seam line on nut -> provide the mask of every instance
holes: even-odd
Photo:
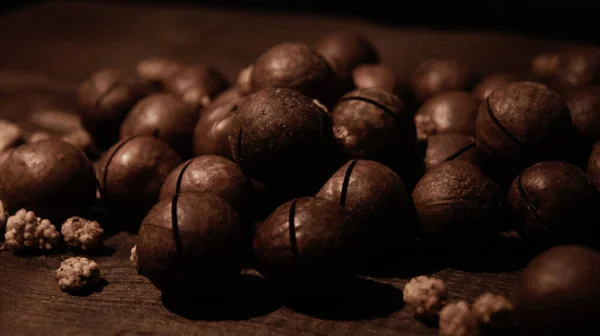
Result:
[[[351,175],[354,168],[358,162],[358,160],[353,160],[346,171],[345,174],[342,186],[341,194],[340,199],[340,206],[345,207],[347,196],[348,189]]]
[[[175,190],[175,194],[179,194],[181,191],[181,185],[184,174],[185,173],[187,169],[195,159],[191,159],[182,169],[178,176],[176,183]]]
[[[385,112],[387,114],[397,121],[398,121],[398,115],[395,114],[391,109],[384,105],[374,100],[367,98],[355,96],[350,96],[340,99],[339,102],[341,102],[355,100],[366,102],[374,105]]]
[[[450,161],[454,160],[463,154],[476,147],[476,145],[475,143],[471,143],[471,144],[465,146],[445,159],[444,161]]]
[[[108,194],[107,190],[108,190],[107,186],[108,170],[109,166],[113,159],[120,149],[122,149],[124,145],[134,138],[139,136],[138,135],[134,135],[122,141],[115,149],[108,158],[104,167],[104,170],[102,180],[103,184],[103,188],[99,188],[102,198],[105,198]]]
[[[533,203],[530,198],[527,194],[522,184],[522,174],[518,174],[520,175],[517,178],[517,187],[520,195],[527,209],[542,226],[545,232],[546,230],[547,232],[547,228],[543,220],[538,213],[537,208]]]
[[[292,251],[295,261],[299,260],[299,253],[297,245],[295,225],[295,215],[296,209],[297,199],[294,199],[291,204],[290,206],[288,222],[289,231],[290,239],[290,247]]]
[[[493,112],[491,106],[489,102],[489,96],[486,100],[487,110],[488,114],[490,117],[492,121],[501,131],[503,133],[514,142],[519,146],[524,146],[522,142],[518,139],[511,133],[506,128],[496,117]]]

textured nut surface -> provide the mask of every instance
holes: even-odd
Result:
[[[6,231],[5,235],[6,243],[10,248],[16,251],[28,249],[51,250],[60,242],[60,234],[49,220],[38,218],[33,212],[22,209],[8,218],[6,225]]]
[[[302,43],[282,43],[271,48],[264,52],[256,61],[250,77],[251,89],[253,93],[268,88],[285,88],[295,90],[311,98],[317,99],[329,107],[336,98],[336,77],[332,70],[325,60],[310,47]]]
[[[98,222],[79,217],[71,217],[64,222],[61,227],[61,233],[63,236],[65,242],[69,247],[86,251],[96,249],[102,245],[104,231]]]
[[[70,291],[78,291],[89,285],[92,285],[99,280],[100,274],[100,269],[98,264],[90,259],[79,257],[73,257],[67,259],[61,263],[60,268],[55,271],[55,278],[61,290],[69,292]]]
[[[447,336],[475,336],[479,335],[479,331],[477,321],[473,315],[468,305],[465,301],[460,301],[455,303],[451,303],[447,305],[440,311],[439,318],[440,335]]]
[[[393,94],[373,88],[362,88],[348,93],[341,98],[331,112],[333,123],[333,134],[336,141],[348,159],[356,158],[376,161],[391,165],[408,153],[413,153],[416,141],[415,128],[411,115],[400,99]]]
[[[96,181],[92,165],[82,152],[70,144],[59,140],[53,139],[22,145],[12,150],[2,165],[2,174],[0,174],[0,194],[8,212],[13,213],[22,208],[35,212],[40,217],[59,223],[71,216],[79,214],[89,209],[95,199]]]
[[[446,301],[448,290],[444,282],[440,279],[424,276],[418,276],[413,278],[404,286],[403,293],[403,301],[414,310],[416,316],[433,316],[439,313],[442,308],[446,305]]]
[[[446,241],[460,240],[490,234],[495,228],[495,220],[503,198],[501,189],[495,182],[484,175],[477,167],[466,161],[455,160],[442,163],[426,172],[422,179],[418,182],[412,194],[421,227],[424,233],[432,239]]]
[[[508,200],[516,214],[517,229],[520,235],[531,243],[539,244],[543,246],[572,243],[597,245],[600,234],[600,230],[596,208],[600,201],[600,195],[587,174],[574,165],[565,162],[555,161],[548,161],[538,163],[528,168],[515,178],[508,192]]]
[[[202,111],[201,115],[194,129],[194,135],[193,142],[194,152],[197,156],[208,155],[216,155],[224,157],[228,159],[233,160],[232,152],[230,147],[229,134],[238,108],[242,98],[233,98],[222,102],[214,102]]]
[[[354,275],[360,266],[360,244],[361,234],[356,222],[351,213],[336,203],[318,198],[310,197],[304,197],[286,203],[277,208],[259,227],[253,241],[253,248],[257,263],[257,270],[266,277],[278,281],[298,283],[316,281],[327,281],[333,279],[346,279]]]
[[[476,136],[479,143],[489,154],[508,159],[516,159],[528,162],[537,162],[554,157],[562,153],[572,136],[572,124],[569,108],[563,99],[555,92],[543,84],[528,82],[515,82],[493,92],[481,105],[477,114],[476,127]]]
[[[524,333],[528,335],[585,335],[595,328],[600,310],[598,303],[600,299],[600,255],[597,251],[579,246],[558,246],[550,249],[535,258],[526,268],[520,277],[515,295],[515,305],[518,322]]]

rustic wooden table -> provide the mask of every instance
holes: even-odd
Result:
[[[73,3],[41,4],[0,17],[0,116],[18,122],[28,129],[39,128],[41,124],[52,127],[53,116],[62,117],[76,111],[73,94],[78,83],[88,74],[102,67],[119,67],[133,71],[136,62],[148,56],[164,56],[184,61],[213,64],[233,80],[238,72],[269,47],[284,41],[314,42],[325,32],[340,30],[355,30],[371,38],[380,50],[384,62],[403,75],[407,75],[421,61],[430,56],[454,57],[466,60],[482,73],[503,70],[527,71],[531,60],[537,53],[565,49],[567,43],[489,33],[414,30],[335,18],[275,13],[265,13],[178,6],[168,8],[136,5]],[[414,270],[399,261],[397,268],[402,277],[366,278],[335,300],[321,300],[312,305],[296,306],[285,303],[253,272],[245,277],[243,293],[215,303],[198,301],[191,307],[164,305],[156,289],[133,269],[128,259],[135,238],[132,234],[120,233],[109,238],[106,245],[115,250],[97,259],[107,284],[101,291],[84,297],[71,296],[60,291],[52,275],[64,256],[17,257],[8,252],[0,252],[0,335],[155,335],[192,335],[435,335],[438,331],[413,319],[408,308],[403,306],[401,289],[407,278],[428,269]],[[499,267],[516,249],[512,244],[502,244],[486,268],[443,267],[430,270],[437,276],[446,280],[450,289],[450,299],[473,299],[487,290],[511,295],[518,275],[518,266]]]

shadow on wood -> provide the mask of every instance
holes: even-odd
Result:
[[[385,317],[401,309],[404,305],[402,291],[390,285],[378,282],[360,278],[356,278],[356,280],[346,285],[333,289],[329,294],[309,295],[300,295],[288,298],[286,305],[291,309],[300,313],[321,319],[342,321],[365,320],[369,320],[381,317]]]
[[[161,299],[165,307],[171,312],[190,320],[217,321],[238,321],[266,315],[276,310],[281,306],[276,297],[264,278],[255,275],[243,274],[238,287],[229,294],[221,296],[216,295],[212,296],[177,298],[170,297],[163,294]]]

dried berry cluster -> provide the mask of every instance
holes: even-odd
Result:
[[[440,335],[449,336],[474,336],[494,332],[498,334],[502,333],[507,334],[515,331],[514,307],[512,303],[503,296],[490,293],[486,293],[477,298],[471,306],[465,301],[447,302],[448,290],[444,282],[440,279],[424,276],[419,276],[410,280],[404,287],[403,297],[406,304],[414,311],[415,317],[421,319],[438,320]]]
[[[59,233],[49,222],[60,223],[66,245],[86,252],[100,246],[103,231],[97,222],[81,219],[95,205],[113,213],[115,230],[139,230],[135,247],[131,251],[131,263],[158,288],[169,296],[214,293],[233,287],[246,263],[285,290],[331,288],[397,258],[398,249],[416,246],[445,254],[472,255],[503,231],[516,231],[526,246],[537,253],[557,245],[571,244],[599,247],[600,235],[596,206],[600,200],[600,108],[600,51],[595,47],[536,57],[532,65],[533,74],[496,73],[481,77],[463,61],[439,58],[426,59],[406,81],[382,63],[376,47],[366,38],[353,34],[332,34],[312,46],[302,43],[284,43],[271,47],[240,72],[236,82],[230,85],[219,71],[205,64],[188,64],[154,57],[139,62],[135,78],[118,69],[102,69],[85,78],[77,93],[83,130],[59,138],[38,134],[28,139],[15,124],[0,123],[0,200],[0,225],[6,212],[14,214],[6,223],[7,246],[48,250],[59,242]],[[498,312],[513,309],[509,302],[493,295],[484,295],[471,306],[463,302],[446,304],[447,288],[440,280],[418,276],[405,287],[405,300],[419,316],[438,317],[444,335],[470,335],[496,323]],[[516,305],[521,323],[532,331],[551,323],[535,304],[541,300],[528,281]],[[70,262],[57,276],[68,286],[78,287],[96,274],[97,265],[82,258]],[[579,252],[586,257],[570,267],[583,274],[584,261],[595,259],[592,252]],[[570,295],[544,294],[565,303]],[[599,286],[577,279],[588,291]],[[535,263],[533,272],[551,272]],[[588,319],[583,313],[567,321]],[[598,290],[589,297],[599,299]]]

